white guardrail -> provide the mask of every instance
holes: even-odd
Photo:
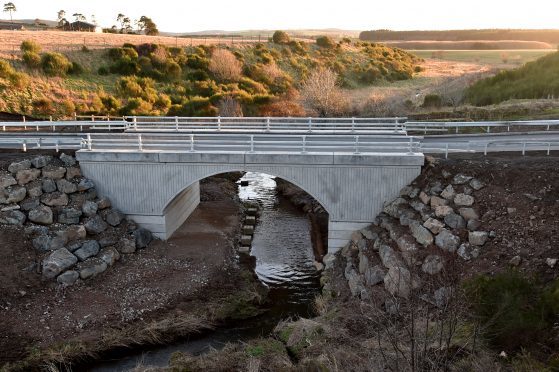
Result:
[[[409,132],[431,133],[452,132],[459,133],[461,129],[472,128],[480,128],[489,134],[492,129],[501,128],[509,131],[513,128],[535,128],[547,130],[559,129],[559,120],[507,121],[455,122],[439,122],[407,121],[406,117],[382,118],[356,118],[248,117],[173,117],[138,116],[115,117],[107,116],[74,116],[74,121],[41,121],[3,122],[0,126],[4,132],[30,131],[84,131],[99,131],[168,132],[201,133],[217,133],[221,132],[240,133],[274,133],[297,134],[405,134]]]

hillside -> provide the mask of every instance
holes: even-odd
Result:
[[[559,30],[526,30],[504,29],[483,29],[479,30],[455,30],[433,31],[400,31],[384,30],[364,31],[360,33],[359,39],[369,41],[418,41],[422,40],[443,41],[469,41],[473,40],[482,41],[496,41],[507,40],[530,41],[537,41],[556,45],[559,44]]]
[[[300,103],[298,96],[303,82],[315,70],[325,68],[337,73],[339,84],[349,89],[372,85],[384,82],[410,79],[420,70],[418,58],[402,50],[374,44],[348,41],[337,43],[330,41],[322,46],[294,41],[282,44],[268,43],[264,44],[236,45],[231,47],[215,46],[170,47],[157,44],[124,45],[124,47],[93,50],[87,48],[61,53],[43,52],[37,43],[29,43],[22,57],[10,62],[0,60],[0,110],[43,117],[65,117],[73,114],[158,115],[203,116],[222,114],[266,115],[297,116],[309,114]]]
[[[472,103],[479,106],[494,104],[513,99],[541,99],[559,96],[559,52],[555,52],[516,69],[503,71],[492,77],[481,80],[469,87],[466,93],[466,99]]]

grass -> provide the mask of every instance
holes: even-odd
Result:
[[[545,55],[555,51],[556,50],[547,50],[542,50],[409,50],[413,53],[422,58],[435,58],[444,60],[485,64],[496,66],[508,65],[513,66],[521,65],[527,62],[535,60]],[[503,57],[506,57],[507,63],[503,63]]]

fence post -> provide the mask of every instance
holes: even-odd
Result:
[[[304,134],[302,137],[302,153],[306,153],[306,137]]]
[[[137,130],[137,118],[135,115],[133,118],[133,122],[134,130],[138,131]]]
[[[355,149],[354,154],[359,154],[359,136],[355,136]]]
[[[445,150],[445,159],[448,159],[448,153],[449,145],[450,144],[446,143]]]
[[[91,121],[94,122],[95,122],[95,116],[93,115],[91,115]]]
[[[413,137],[410,137],[409,142],[409,154],[413,154]]]
[[[487,151],[489,143],[487,142],[485,145],[484,152],[485,157],[487,155]]]
[[[524,157],[525,153],[526,145],[526,141],[523,141],[522,154]]]
[[[27,147],[26,140],[23,140],[22,144],[23,150],[23,152],[26,152],[27,151]]]
[[[23,123],[26,123],[26,118],[24,114],[22,117],[22,119]],[[24,129],[27,130],[27,128],[26,124],[24,124]]]
[[[254,135],[251,135],[250,138],[250,152],[253,153],[254,151]]]
[[[312,127],[311,129],[312,122],[312,118],[310,117],[308,117],[308,132],[311,133],[312,133]]]
[[[179,123],[178,116],[175,116],[175,128],[178,133],[179,130]]]
[[[354,132],[355,132],[355,119],[353,116],[351,119],[351,131]]]
[[[548,143],[547,155],[551,155],[550,154],[551,143]]]
[[[88,133],[87,136],[87,147],[90,152],[92,149],[92,143],[91,134]]]
[[[266,131],[269,132],[270,132],[270,117],[267,117],[266,120]]]
[[[59,140],[57,140],[55,145],[55,149],[58,154],[59,151]]]
[[[139,151],[143,151],[142,135],[140,134],[138,134],[138,141]]]
[[[194,147],[194,136],[192,133],[190,136],[190,152],[195,152]]]
[[[218,116],[218,131],[221,131],[221,116]]]

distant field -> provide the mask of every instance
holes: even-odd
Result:
[[[555,51],[553,48],[546,50],[408,50],[411,52],[423,58],[431,58],[443,60],[494,65],[509,65],[514,66],[521,65],[527,62],[535,60],[545,55]]]
[[[421,40],[401,41],[387,41],[389,40],[380,42],[391,46],[409,50],[409,49],[420,50],[521,50],[554,49],[556,44],[550,44],[550,43],[535,41],[509,40],[488,41],[478,40],[452,41]]]
[[[146,43],[154,43],[172,46],[184,46],[206,44],[221,44],[226,43],[230,44],[231,40],[220,38],[187,38],[163,36],[153,36],[99,33],[79,32],[47,31],[18,31],[0,30],[0,57],[8,57],[14,54],[19,55],[19,48],[22,41],[27,40],[33,40],[39,43],[44,49],[42,50],[67,52],[79,50],[84,44],[90,49],[99,49],[117,46],[121,46],[125,43],[139,44]],[[244,44],[252,41],[243,39]],[[234,40],[235,43],[240,43],[240,40]]]

